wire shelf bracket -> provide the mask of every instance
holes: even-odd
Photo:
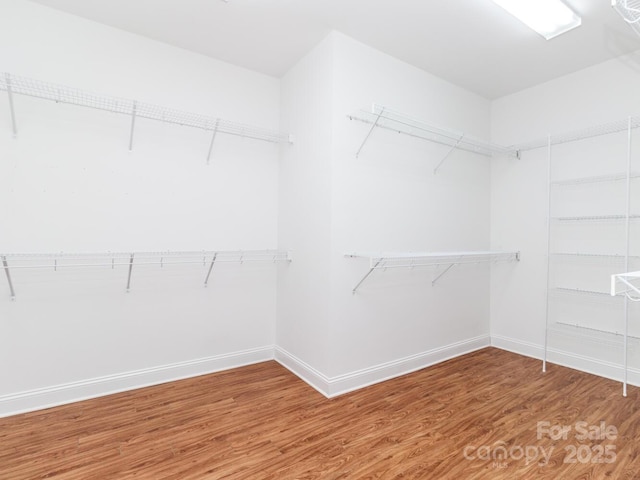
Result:
[[[212,271],[217,257],[217,253],[215,253],[212,258],[204,283],[205,288],[206,287],[208,286],[208,282]]]
[[[374,122],[373,122],[371,127],[364,139],[362,143],[358,149],[356,153],[356,158],[358,158],[363,148],[374,130],[378,124],[384,112],[384,107],[381,107],[379,112],[376,117]],[[375,107],[374,105],[374,109],[375,111]]]
[[[135,265],[137,269],[148,266],[158,266],[162,268],[174,265],[199,264],[206,267],[208,258],[211,258],[204,284],[206,288],[215,263],[268,262],[272,263],[283,262],[292,262],[290,252],[275,250],[239,250],[235,251],[150,252],[116,253],[95,253],[25,254],[0,254],[0,259],[7,279],[12,301],[16,296],[9,265],[10,261],[12,270],[35,269],[52,269],[57,272],[62,269],[85,268],[106,268],[127,267],[126,293],[131,291],[133,270]]]
[[[352,290],[353,295],[371,275],[375,270],[391,268],[405,268],[445,266],[444,270],[437,275],[432,281],[432,286],[455,266],[459,265],[506,261],[520,261],[520,252],[486,251],[470,251],[466,252],[446,252],[434,253],[430,252],[420,253],[415,252],[407,253],[346,253],[345,258],[365,258],[369,260],[369,269]]]
[[[439,169],[445,162],[450,156],[453,152],[453,151],[457,149],[460,143],[463,139],[464,138],[464,134],[463,133],[460,137],[441,160],[438,164],[434,169],[434,174],[438,174],[437,173]]]
[[[13,300],[15,300],[15,292],[9,268],[8,262],[6,256],[2,256],[2,260],[3,268],[5,272],[9,287],[11,298]]]
[[[476,139],[466,134],[430,125],[407,115],[384,106],[373,104],[370,110],[362,108],[347,116],[351,119],[372,125],[356,153],[357,158],[360,154],[376,127],[382,128],[451,147],[451,149],[439,163],[433,172],[436,173],[441,166],[454,150],[459,149],[489,157],[497,155],[519,158],[519,151],[512,147],[506,147],[482,140]]]
[[[134,101],[133,103],[131,115],[130,139],[129,142],[129,152],[133,151],[133,144],[135,127],[137,108],[137,102]]]
[[[134,260],[134,256],[133,252],[130,256],[129,263],[128,276],[127,281],[126,292],[128,293],[130,292],[131,280],[132,273]],[[163,263],[161,259],[161,264]]]
[[[433,285],[434,287],[438,280],[448,273],[456,264],[457,263],[453,263],[449,265],[440,273],[432,280],[432,287]]]
[[[634,284],[633,281],[640,279],[640,271],[630,272],[611,275],[611,288],[610,295],[613,296],[622,295],[632,301],[636,302],[640,301],[640,287]],[[624,286],[622,290],[619,289],[619,283]]]
[[[6,89],[8,96],[8,100],[10,113],[11,121],[13,136],[15,139],[17,136],[17,127],[15,111],[13,97],[13,90],[10,75],[6,72],[4,76],[5,78],[5,83]]]
[[[210,143],[209,149],[207,155],[207,164],[210,164],[210,161],[214,145],[214,144],[218,130],[219,124],[220,119],[216,119],[216,121],[212,136]]]
[[[7,91],[12,122],[13,135],[17,135],[16,119],[13,99],[15,95],[20,95],[67,104],[86,107],[132,117],[129,138],[129,151],[133,148],[134,131],[138,117],[186,127],[191,127],[213,132],[214,140],[217,133],[221,133],[279,144],[293,144],[293,135],[221,119],[207,115],[183,111],[123,98],[108,96],[70,87],[6,73],[0,73],[0,90]],[[211,148],[206,159],[210,158]]]

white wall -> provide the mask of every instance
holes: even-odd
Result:
[[[294,259],[288,269],[280,271],[278,287],[277,343],[279,350],[278,359],[312,383],[318,383],[327,364],[330,281],[331,197],[331,152],[332,136],[331,111],[333,91],[333,38],[330,36],[318,45],[282,78],[282,128],[295,134],[295,144],[282,150],[279,183],[279,245],[281,249],[293,251]],[[296,368],[296,365],[304,365],[304,369]]]
[[[137,119],[133,152],[128,152],[130,118],[18,96],[15,102],[19,135],[12,139],[7,97],[1,95],[0,106],[0,253],[261,249],[277,247],[278,183],[279,146],[218,134],[210,166],[205,164],[211,133]],[[17,300],[11,303],[4,275],[0,283],[0,397],[0,414],[186,375],[270,357],[275,339],[276,266],[248,264],[216,267],[208,290],[201,286],[207,269],[201,265],[167,269],[134,269],[131,293],[125,295],[126,271],[13,271]],[[0,17],[0,71],[194,112],[278,130],[279,126],[279,80],[271,78],[25,1],[4,0]],[[24,392],[49,388],[40,397]],[[164,365],[182,366],[159,371]],[[107,380],[86,384],[105,375]]]
[[[491,241],[494,248],[505,244],[516,245],[523,253],[518,270],[506,271],[496,268],[492,271],[491,305],[491,333],[495,345],[529,355],[542,357],[545,331],[547,275],[547,223],[548,201],[547,180],[548,164],[546,148],[523,153],[522,160],[497,160],[492,163],[491,220]],[[640,81],[640,55],[636,54],[606,62],[518,93],[494,101],[492,105],[492,140],[498,143],[509,144],[524,142],[622,119],[640,112],[640,97],[634,94]],[[625,133],[553,148],[555,176],[588,176],[626,169],[626,135]],[[610,366],[621,361],[620,348],[615,346],[615,355],[611,355],[611,345],[603,357],[590,342],[575,339],[565,343],[564,351],[555,354],[551,359],[571,366],[619,378],[621,371]],[[590,198],[586,197],[577,208],[584,212],[605,211],[611,203],[606,185],[596,186]],[[590,240],[598,231],[586,231],[578,241]],[[638,142],[634,135],[634,165],[638,165]],[[562,164],[571,166],[570,171],[561,172]],[[597,225],[590,228],[605,229],[612,227]],[[587,308],[592,311],[600,307],[592,304]]]
[[[453,269],[434,286],[430,283],[440,270],[434,268],[375,271],[353,296],[351,290],[368,270],[367,260],[344,259],[345,252],[410,252],[472,250],[487,250],[489,245],[489,159],[461,151],[455,151],[435,175],[433,170],[450,148],[384,130],[375,130],[357,159],[354,155],[371,126],[347,119],[348,114],[377,102],[435,125],[459,131],[480,138],[489,138],[489,101],[345,36],[335,34],[335,70],[332,214],[331,362],[327,373],[334,379],[334,391],[352,388],[358,382],[374,381],[481,345],[489,333],[488,269],[483,266],[467,266]],[[349,377],[358,374],[355,382]]]
[[[437,273],[434,268],[375,272],[354,296],[350,291],[368,269],[367,261],[344,258],[346,252],[485,250],[489,245],[489,161],[485,158],[456,151],[436,176],[432,171],[449,148],[376,129],[357,160],[354,155],[370,126],[348,120],[347,115],[376,101],[428,121],[482,138],[489,137],[489,102],[431,75],[337,33],[333,33],[283,79],[283,127],[296,133],[296,145],[285,155],[280,178],[281,197],[280,246],[296,252],[296,262],[279,280],[278,358],[326,394],[335,395],[489,343],[489,279],[487,266],[464,267],[453,271],[433,288],[430,281]]]
[[[294,252],[291,266],[231,265],[216,267],[208,289],[202,288],[204,265],[157,270],[135,269],[131,294],[124,294],[126,270],[13,272],[18,299],[11,303],[4,278],[0,286],[0,364],[21,366],[0,370],[0,415],[270,358],[276,344],[276,358],[327,395],[335,395],[490,344],[532,355],[540,355],[544,335],[547,232],[546,151],[526,152],[521,160],[489,159],[456,150],[435,176],[433,170],[449,148],[379,129],[373,132],[358,159],[354,156],[370,126],[347,119],[348,114],[377,102],[431,123],[506,145],[624,117],[640,111],[640,98],[632,96],[640,70],[637,58],[630,55],[492,102],[337,33],[330,34],[280,81],[21,0],[5,0],[0,25],[0,70],[16,74],[294,133],[295,145],[282,147],[218,135],[211,165],[204,163],[211,134],[142,120],[137,123],[133,153],[128,153],[129,118],[17,96],[18,139],[12,139],[6,95],[0,100],[0,252],[117,251],[281,248]],[[350,291],[368,270],[367,261],[343,257],[348,252],[486,250],[522,250],[520,263],[455,267],[434,286],[430,284],[441,268],[375,271],[354,296]]]

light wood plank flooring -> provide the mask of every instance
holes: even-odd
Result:
[[[0,480],[41,479],[251,479],[264,480],[311,479],[622,479],[640,478],[640,388],[630,387],[628,398],[622,397],[619,383],[553,365],[542,375],[540,361],[489,348],[328,401],[274,361],[8,418],[0,419]]]

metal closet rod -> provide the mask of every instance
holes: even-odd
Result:
[[[99,110],[131,116],[131,130],[129,142],[130,150],[133,145],[133,135],[136,118],[144,118],[172,124],[202,129],[213,133],[212,144],[217,133],[222,133],[275,143],[292,143],[292,135],[263,128],[230,121],[207,115],[183,111],[130,99],[108,96],[66,86],[6,73],[0,73],[0,90],[8,92],[13,134],[17,134],[15,109],[13,99],[14,95],[23,95],[56,102],[92,108]],[[209,157],[212,149],[209,148]]]

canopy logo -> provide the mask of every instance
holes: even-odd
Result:
[[[563,463],[568,464],[574,463],[609,464],[616,462],[616,446],[613,442],[617,441],[618,433],[618,428],[603,421],[597,424],[581,421],[569,425],[553,424],[547,421],[539,421],[536,427],[536,437],[538,441],[536,445],[510,445],[504,441],[500,440],[490,445],[467,445],[463,450],[463,457],[469,461],[491,461],[494,468],[507,468],[513,462],[524,462],[527,466],[533,463],[543,467],[548,465],[556,449],[562,448],[564,452]],[[576,441],[560,447],[555,442],[575,440]]]

